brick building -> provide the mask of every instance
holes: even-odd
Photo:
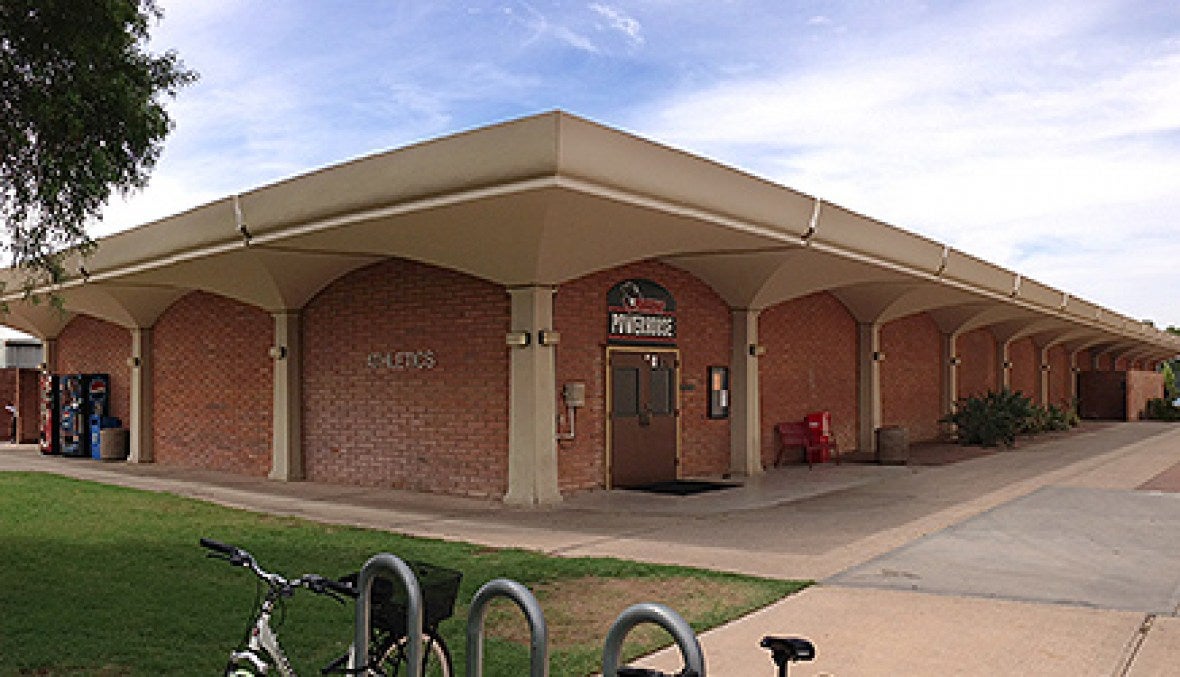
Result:
[[[129,423],[132,462],[158,462],[289,480],[358,484],[497,498],[523,505],[559,501],[563,493],[666,479],[759,474],[774,458],[773,425],[818,410],[829,411],[840,448],[870,450],[878,427],[903,425],[917,441],[939,436],[938,420],[959,397],[1009,385],[1044,403],[1066,403],[1076,396],[1076,370],[1122,371],[1139,401],[1156,387],[1151,370],[1180,349],[1175,337],[951,248],[742,172],[555,111],[356,160],[224,199],[105,239],[77,277],[62,288],[67,314],[11,297],[6,323],[42,338],[50,371],[110,373],[111,413]]]

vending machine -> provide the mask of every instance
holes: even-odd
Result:
[[[109,408],[109,374],[69,374],[61,377],[59,387],[60,409],[60,442],[63,456],[87,457],[91,456],[92,444],[91,416],[105,417]]]
[[[43,371],[40,376],[41,450],[42,454],[61,454],[58,393],[59,381],[58,377],[51,373]]]

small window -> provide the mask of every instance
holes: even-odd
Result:
[[[656,415],[671,415],[674,411],[674,373],[673,369],[663,367],[652,370],[651,375],[651,389],[650,396],[652,413]]]
[[[629,367],[617,367],[613,369],[612,380],[612,401],[614,417],[633,417],[639,415],[639,374],[638,369]]]

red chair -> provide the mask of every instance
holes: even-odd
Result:
[[[814,463],[834,460],[839,466],[840,462],[837,444],[834,438],[814,439],[809,433],[807,422],[784,422],[776,425],[775,429],[778,436],[778,449],[774,465],[776,467],[780,466],[787,448],[797,447],[801,448],[810,469]]]

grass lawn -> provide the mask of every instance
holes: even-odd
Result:
[[[441,626],[460,675],[464,670],[466,604],[481,584],[503,576],[525,583],[539,598],[550,628],[551,675],[586,675],[598,669],[606,630],[621,610],[638,601],[662,602],[679,611],[699,631],[738,617],[802,588],[803,584],[603,558],[556,558],[525,551],[415,538],[228,509],[189,499],[32,473],[0,473],[0,674],[59,675],[220,674],[228,654],[244,634],[256,593],[255,577],[247,571],[207,558],[196,540],[203,535],[251,550],[264,568],[292,577],[309,571],[337,577],[356,570],[373,554],[384,551],[461,570],[464,575],[455,616]],[[312,675],[346,648],[352,635],[352,608],[302,590],[286,604],[286,619],[278,633],[299,674]],[[513,604],[500,599],[491,606],[485,650],[485,674],[496,677],[527,674],[527,626]],[[628,637],[628,658],[671,641],[659,628],[642,626]]]

